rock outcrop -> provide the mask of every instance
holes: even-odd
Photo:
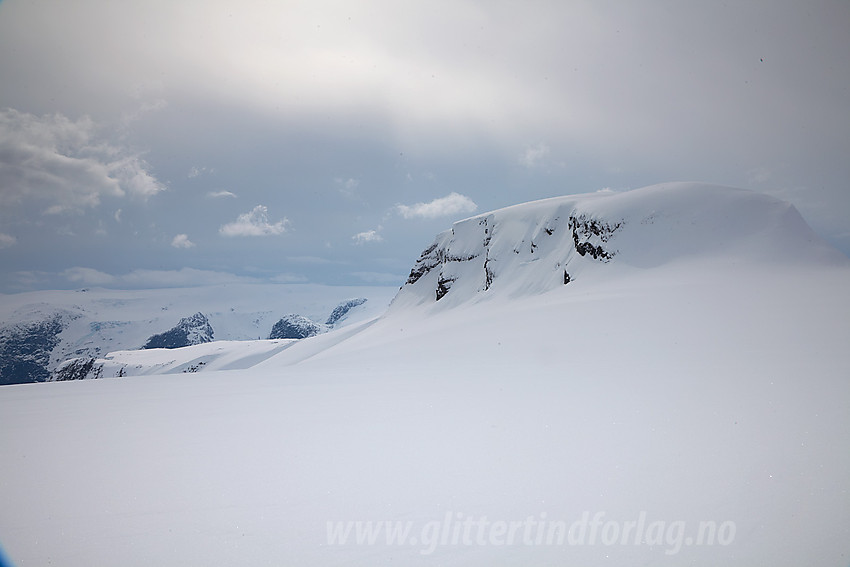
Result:
[[[214,337],[214,332],[207,317],[199,312],[189,317],[182,318],[175,327],[165,332],[151,336],[142,348],[144,349],[161,348],[171,349],[211,342]]]

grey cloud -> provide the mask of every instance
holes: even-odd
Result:
[[[450,217],[560,194],[640,186],[670,180],[697,180],[751,188],[788,197],[817,230],[849,253],[850,179],[847,98],[850,86],[849,2],[758,0],[743,3],[609,2],[529,2],[334,0],[310,3],[204,0],[158,3],[130,0],[115,3],[5,0],[0,5],[0,100],[31,118],[25,145],[19,131],[0,131],[0,230],[17,238],[5,270],[34,273],[46,266],[28,258],[54,258],[53,274],[68,266],[87,265],[105,272],[143,267],[177,268],[192,260],[194,267],[238,271],[248,264],[276,274],[282,261],[292,261],[312,280],[341,283],[360,279],[337,266],[344,262],[353,270],[401,273]],[[353,235],[380,224],[381,247],[351,245]],[[200,245],[190,254],[168,246],[175,234],[190,234]],[[170,190],[137,207],[126,202],[164,189],[166,179]],[[372,258],[377,247],[398,264],[381,267]],[[272,235],[287,232],[286,238],[210,238],[219,235]],[[108,227],[109,238],[91,238],[98,226]],[[297,233],[276,210],[298,219]],[[44,218],[44,211],[84,213]]]
[[[799,126],[816,120],[825,127],[830,110],[842,109],[848,69],[843,37],[849,9],[843,4],[758,1],[739,4],[551,2],[524,4],[437,0],[428,2],[332,1],[294,8],[288,3],[245,2],[236,10],[231,2],[187,0],[177,10],[144,2],[124,2],[112,8],[110,25],[91,25],[104,17],[101,4],[90,1],[57,4],[49,11],[11,3],[5,34],[37,63],[61,47],[75,64],[65,72],[79,80],[70,82],[63,74],[42,79],[46,83],[87,86],[66,96],[82,101],[84,91],[131,91],[140,83],[165,82],[162,89],[207,98],[217,93],[250,106],[286,112],[317,110],[350,113],[379,108],[399,136],[418,140],[424,131],[433,136],[475,128],[500,137],[530,130],[597,144],[618,138],[631,143],[648,137],[658,143],[670,127],[710,129],[714,139],[735,131],[742,147],[754,137],[746,123],[774,130],[781,121],[770,120],[779,113]],[[156,29],[157,41],[143,44],[131,40],[150,28]],[[38,42],[26,30],[45,29]],[[824,104],[801,105],[814,95]],[[201,26],[194,17],[200,10],[206,15]]]
[[[10,207],[28,200],[35,200],[43,206],[46,213],[80,210],[97,206],[103,196],[121,197],[131,195],[145,198],[164,190],[165,186],[148,171],[148,164],[138,155],[126,148],[98,137],[96,124],[89,118],[83,117],[74,121],[60,114],[38,116],[12,109],[0,110],[0,184],[3,188],[0,200],[5,207]]]
[[[0,233],[0,249],[10,247],[16,244],[17,240],[14,236],[3,233]]]
[[[109,285],[114,284],[118,279],[114,276],[109,274],[92,268],[82,267],[75,267],[67,269],[60,273],[61,276],[72,282],[81,283],[88,285]]]
[[[91,268],[83,267],[74,267],[63,271],[60,275],[71,282],[89,285],[112,287],[137,288],[182,287],[197,285],[202,282],[207,284],[248,283],[259,281],[255,278],[241,276],[219,271],[184,268],[177,270],[157,270],[143,269],[133,270],[123,275],[114,275]]]
[[[534,168],[543,164],[550,154],[550,150],[549,146],[542,142],[532,146],[528,146],[520,156],[519,160],[521,164],[528,168]]]

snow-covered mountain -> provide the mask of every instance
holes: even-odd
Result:
[[[66,377],[54,375],[57,368],[76,358],[76,368],[115,351],[132,350],[143,348],[171,348],[202,343],[214,339],[236,341],[263,339],[268,337],[275,322],[290,312],[314,321],[324,321],[339,310],[344,311],[332,327],[380,315],[395,292],[395,288],[377,287],[348,288],[301,284],[236,285],[232,284],[178,289],[128,290],[86,289],[74,291],[43,291],[0,296],[0,384],[35,382]],[[364,299],[353,311],[349,306],[352,292]],[[72,367],[70,375],[77,377],[81,374]]]
[[[50,378],[51,354],[60,342],[59,336],[62,331],[73,318],[73,314],[67,311],[50,309],[37,317],[31,315],[26,318],[0,328],[0,385],[28,382],[45,381]]]
[[[169,330],[150,337],[142,348],[146,349],[163,348],[172,349],[196,345],[211,342],[214,337],[214,331],[207,317],[203,313],[199,312],[191,316],[180,319],[176,326]]]
[[[604,192],[555,198],[518,205],[460,221],[442,234],[420,255],[395,303],[405,306],[442,300],[445,305],[454,305],[490,294],[506,293],[513,296],[544,292],[580,279],[586,270],[603,269],[600,265],[610,263],[633,268],[648,268],[687,258],[716,257],[739,262],[787,261],[790,257],[796,262],[847,262],[845,258],[815,235],[792,205],[768,196],[734,188],[692,183],[668,183],[623,193]]]
[[[351,311],[355,308],[365,303],[368,299],[360,297],[362,298],[351,298],[340,303],[331,313],[325,323],[326,326],[332,326],[346,319]]]
[[[134,355],[147,376],[1,388],[0,537],[11,558],[21,565],[161,564],[434,565],[709,565],[846,566],[850,552],[850,456],[845,438],[850,426],[850,270],[847,259],[817,238],[789,205],[754,193],[704,185],[670,184],[622,193],[601,193],[528,203],[463,220],[429,246],[385,314],[299,341],[238,343],[256,349],[254,358],[218,341],[179,349],[112,353],[124,365]],[[169,375],[156,375],[154,356],[170,356]]]
[[[296,314],[288,314],[275,323],[269,335],[269,339],[302,339],[317,335],[326,330],[323,326],[303,316]]]

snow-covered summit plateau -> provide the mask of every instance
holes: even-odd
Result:
[[[622,193],[608,191],[546,199],[509,207],[456,222],[452,228],[438,235],[417,261],[396,303],[402,305],[442,300],[447,306],[482,297],[481,292],[521,295],[546,291],[573,281],[585,271],[613,261],[620,266],[647,268],[684,260],[715,258],[743,262],[846,263],[847,259],[815,235],[792,205],[765,195],[734,188],[694,183],[666,183]]]
[[[816,237],[790,205],[752,192],[697,184],[666,184],[628,192],[569,196],[524,204],[461,220],[427,247],[387,311],[308,338],[246,342],[242,353],[239,343],[210,342],[172,350],[126,351],[108,363],[154,369],[152,356],[167,356],[161,367],[178,373],[1,387],[0,392],[0,542],[16,565],[346,565],[468,566],[472,565],[847,566],[850,562],[850,269],[848,259]],[[335,320],[331,302],[312,320]]]

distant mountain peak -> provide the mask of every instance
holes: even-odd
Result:
[[[273,325],[269,339],[299,339],[311,337],[326,332],[326,328],[304,316],[297,314],[288,314],[283,317]]]
[[[171,329],[165,332],[151,336],[142,349],[165,348],[171,349],[211,342],[214,337],[214,332],[206,315],[199,312],[191,316],[183,318]]]
[[[324,325],[332,326],[344,319],[352,309],[361,305],[367,301],[367,298],[358,297],[346,300],[337,305],[329,316]]]

